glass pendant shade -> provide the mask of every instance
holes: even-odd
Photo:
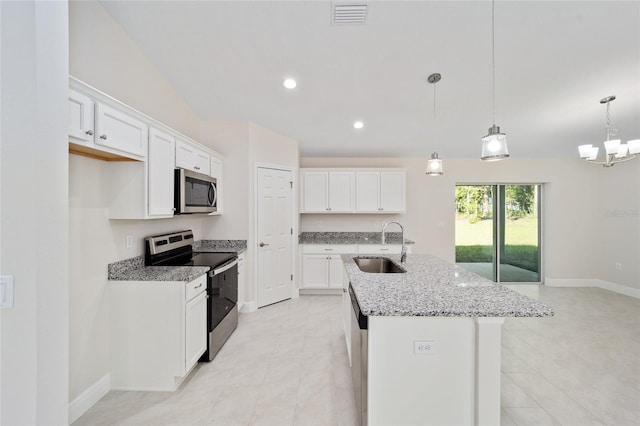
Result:
[[[481,160],[486,161],[495,161],[504,159],[509,157],[506,139],[506,135],[500,132],[500,127],[493,125],[489,130],[487,135],[482,140],[482,151]]]
[[[604,142],[606,153],[608,155],[610,155],[617,154],[619,146],[621,142],[622,141],[618,139],[616,140],[608,140]]]
[[[635,139],[637,140],[629,140],[627,143],[629,154],[639,154],[640,152],[640,139]]]
[[[429,160],[427,160],[427,167],[426,174],[432,176],[438,176],[443,174],[442,160],[438,158],[438,153],[434,152]]]
[[[589,158],[591,155],[592,150],[593,146],[592,144],[585,144],[583,145],[578,146],[580,158],[584,159]]]
[[[615,155],[616,158],[623,158],[627,155],[628,151],[628,145],[626,144],[621,144],[618,146],[618,150]]]

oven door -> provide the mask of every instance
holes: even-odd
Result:
[[[176,210],[176,214],[203,213],[211,213],[217,211],[217,179],[207,175],[183,169],[175,169],[175,189],[174,206]]]
[[[236,308],[238,293],[238,275],[237,258],[236,258],[215,269],[209,273],[208,286],[207,290],[209,296],[208,303],[209,303],[207,315],[208,321],[208,331],[212,332],[219,323],[231,312]]]

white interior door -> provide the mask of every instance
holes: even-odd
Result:
[[[292,251],[292,172],[266,168],[258,168],[257,233],[258,248],[257,246],[258,269],[257,273],[258,285],[258,308],[274,303],[291,298],[292,292],[292,276],[293,272],[291,255]]]

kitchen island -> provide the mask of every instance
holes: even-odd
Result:
[[[354,387],[358,388],[360,380],[364,387],[356,395],[366,424],[477,425],[500,424],[500,375],[501,327],[505,317],[546,317],[554,315],[552,308],[431,255],[408,255],[406,263],[400,264],[398,255],[388,257],[407,272],[401,273],[369,273],[361,271],[353,259],[357,255],[342,255],[345,271],[345,331],[352,367],[361,370],[354,374]],[[353,317],[354,306],[362,315]]]

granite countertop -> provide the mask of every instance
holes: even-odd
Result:
[[[381,238],[382,236],[381,232],[302,232],[299,237],[299,244],[382,244]],[[386,244],[402,244],[401,232],[386,232]],[[415,242],[405,238],[405,245],[415,244]]]
[[[182,266],[144,266],[144,256],[138,256],[136,257],[112,263],[108,265],[108,280],[119,281],[157,281],[188,282],[208,272],[210,268],[206,267]]]
[[[198,240],[193,245],[193,250],[196,252],[236,252],[239,254],[247,250],[247,240]]]
[[[406,273],[382,274],[362,272],[355,263],[352,255],[342,255],[343,262],[362,313],[371,316],[433,316],[456,317],[544,317],[554,315],[553,308],[484,278],[463,268],[445,261],[434,256],[422,254],[409,254],[405,264],[400,263],[398,255],[387,256],[407,271]]]

